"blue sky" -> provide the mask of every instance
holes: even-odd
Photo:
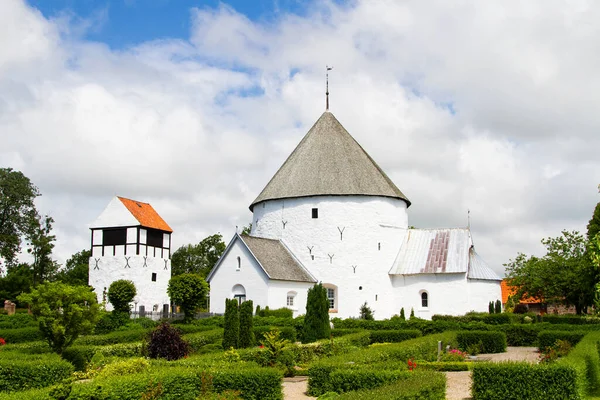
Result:
[[[297,0],[234,0],[223,2],[215,0],[115,0],[111,1],[101,0],[29,0],[29,4],[39,10],[47,18],[54,18],[67,13],[83,19],[94,21],[93,27],[86,32],[84,38],[89,40],[102,42],[107,44],[114,49],[125,48],[145,41],[166,38],[188,38],[190,30],[190,8],[217,8],[222,4],[226,4],[253,21],[268,21],[283,13],[303,14],[309,2]]]

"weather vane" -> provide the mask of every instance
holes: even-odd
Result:
[[[329,99],[328,82],[328,75],[329,71],[333,69],[333,67],[330,67],[326,65],[326,111],[330,110],[329,109]]]

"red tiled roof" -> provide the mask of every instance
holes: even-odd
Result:
[[[515,295],[518,289],[515,287],[508,284],[505,279],[501,281],[502,304],[506,304],[509,296]],[[520,300],[520,303],[527,304],[533,304],[542,303],[543,301],[536,298],[528,297]]]
[[[134,200],[121,197],[118,197],[119,199],[131,213],[140,223],[143,227],[155,229],[168,232],[173,232],[169,225],[160,217],[150,204]]]

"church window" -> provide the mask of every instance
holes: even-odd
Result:
[[[163,234],[161,231],[148,229],[147,231],[146,242],[148,246],[161,247],[163,247]]]
[[[152,273],[151,281],[152,280],[154,282],[156,282],[157,276],[157,274],[156,273]]]
[[[293,291],[291,291],[287,293],[287,298],[286,303],[287,307],[294,307],[295,298],[297,293]]]
[[[381,250],[381,244],[379,241],[378,246],[378,250]]]
[[[125,245],[127,236],[127,228],[118,228],[116,229],[107,229],[103,230],[103,245],[109,245],[107,246],[118,245]]]
[[[238,255],[237,260],[237,270],[240,270],[241,268],[241,259]]]
[[[318,217],[318,208],[312,208],[312,217],[313,219],[317,219]]]
[[[242,285],[238,284],[237,284],[232,288],[232,292],[233,298],[237,300],[239,304],[243,303],[246,299],[246,293],[245,289]]]
[[[424,308],[428,308],[428,293],[424,291],[421,294],[421,306]]]
[[[337,287],[333,286],[335,285],[327,284],[322,285],[326,288],[327,292],[327,298],[330,311],[336,310],[338,305],[337,292]]]

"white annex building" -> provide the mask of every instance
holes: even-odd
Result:
[[[409,229],[407,210],[411,203],[330,112],[325,111],[259,195],[249,207],[253,214],[252,228],[250,236],[235,234],[224,253],[207,278],[211,285],[210,302],[212,312],[224,313],[225,298],[251,299],[257,306],[274,308],[289,307],[298,315],[305,313],[307,292],[317,281],[327,287],[331,317],[357,317],[362,304],[366,302],[378,319],[389,318],[404,308],[407,317],[412,307],[417,317],[428,319],[435,314],[460,315],[472,310],[487,311],[489,302],[501,299],[500,278],[475,252],[469,228],[431,229]]]
[[[121,279],[130,280],[135,284],[137,293],[135,307],[141,311],[162,311],[164,306],[170,303],[167,293],[167,288],[171,275],[170,247],[172,230],[153,208],[150,204],[121,197],[114,197],[105,209],[90,227],[91,231],[91,256],[89,262],[89,285],[93,287],[100,302],[106,300],[106,294],[111,283]],[[107,302],[107,309],[111,310],[112,306]]]

